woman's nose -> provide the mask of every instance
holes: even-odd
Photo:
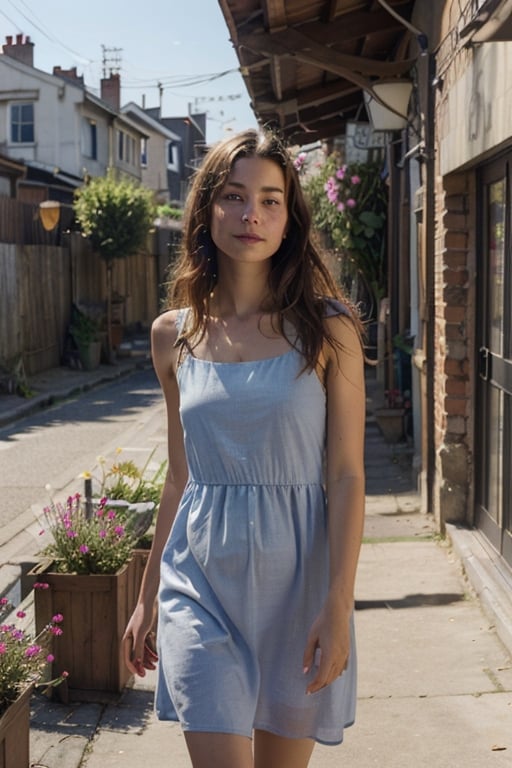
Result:
[[[241,218],[243,222],[247,223],[249,222],[256,223],[259,217],[255,206],[249,203],[245,208]]]

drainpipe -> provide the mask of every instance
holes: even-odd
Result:
[[[434,513],[436,461],[436,451],[435,440],[436,436],[435,367],[436,346],[435,341],[435,179],[435,148],[434,144],[435,134],[434,95],[433,83],[435,75],[435,55],[429,52],[425,62],[426,76],[422,81],[426,83],[425,106],[425,157],[426,167],[425,190],[425,209],[426,297],[427,320],[426,327],[426,392],[427,464],[427,512]]]

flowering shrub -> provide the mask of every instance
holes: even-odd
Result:
[[[328,246],[342,253],[345,270],[353,278],[360,277],[371,300],[370,314],[375,313],[380,299],[386,294],[386,240],[385,229],[387,210],[387,193],[380,165],[375,163],[356,163],[349,165],[342,163],[338,155],[332,154],[327,159],[318,173],[306,182],[304,190],[309,201],[315,228],[325,236]]]
[[[66,499],[65,504],[53,501],[43,510],[46,527],[40,535],[51,534],[53,540],[44,548],[43,554],[53,559],[55,571],[62,573],[89,574],[112,574],[128,561],[131,556],[136,538],[126,524],[124,509],[109,507],[107,499],[103,498],[93,506],[92,514],[88,515],[79,493]]]
[[[4,713],[9,706],[27,686],[41,684],[47,687],[59,685],[67,676],[67,672],[63,672],[60,677],[48,682],[40,683],[42,677],[48,665],[53,663],[54,657],[50,650],[53,637],[62,634],[60,624],[64,617],[60,614],[53,616],[52,621],[34,639],[23,629],[11,622],[10,617],[3,623],[7,615],[13,611],[13,607],[6,598],[0,598],[0,605],[0,661],[0,716]],[[18,610],[15,617],[20,621],[25,618],[25,614],[22,610]]]
[[[132,460],[120,461],[114,461],[108,468],[106,458],[99,455],[96,460],[100,468],[101,476],[96,478],[91,472],[85,472],[80,476],[84,479],[91,479],[96,486],[92,491],[98,496],[117,500],[121,499],[133,503],[153,501],[156,507],[160,500],[165,477],[166,461],[162,462],[156,471],[150,474],[148,470],[154,451],[153,451],[141,469]],[[116,455],[119,456],[122,452],[122,448],[116,448]]]

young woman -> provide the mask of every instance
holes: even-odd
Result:
[[[152,330],[153,361],[167,402],[169,465],[153,545],[137,607],[125,632],[125,661],[132,672],[142,676],[154,663],[145,641],[152,624],[155,598],[159,591],[157,716],[182,723],[193,768],[306,768],[316,741],[332,745],[342,742],[343,728],[354,722],[356,663],[353,627],[354,582],[362,532],[364,508],[363,446],[365,411],[363,356],[359,321],[342,301],[310,238],[310,219],[291,157],[274,135],[250,130],[219,143],[208,152],[191,188],[184,230],[183,252],[169,292],[169,309],[155,321]]]

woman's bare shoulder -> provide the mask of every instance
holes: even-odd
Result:
[[[153,342],[164,343],[169,343],[172,347],[177,339],[180,333],[178,325],[178,320],[179,310],[167,310],[161,314],[153,321],[151,331]]]

